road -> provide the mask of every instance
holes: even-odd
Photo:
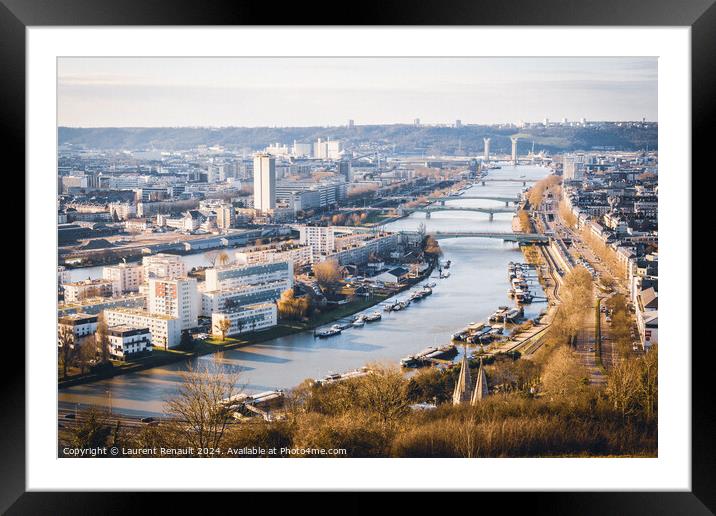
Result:
[[[575,345],[575,350],[585,368],[588,370],[590,378],[590,384],[600,386],[605,385],[607,378],[603,369],[597,362],[596,321],[595,313],[597,309],[598,298],[595,297],[592,306],[592,312],[586,319],[585,323],[578,333]]]

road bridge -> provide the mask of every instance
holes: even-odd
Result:
[[[426,233],[437,239],[460,238],[490,238],[513,242],[524,243],[545,244],[549,244],[549,237],[535,233],[517,233],[495,232],[451,232],[435,231]],[[401,231],[399,234],[408,236],[420,234],[416,231]]]
[[[449,195],[447,196],[434,196],[428,197],[428,200],[443,203],[447,201],[460,200],[491,200],[505,202],[505,206],[509,206],[509,203],[519,204],[519,197],[512,197],[493,195]]]
[[[489,215],[489,220],[494,220],[494,213],[513,213],[516,211],[512,208],[494,208],[472,207],[444,206],[445,205],[428,205],[430,206],[411,208],[399,208],[397,213],[401,214],[417,212],[422,212],[426,213],[426,218],[431,218],[431,212],[448,211],[471,212],[485,213]]]

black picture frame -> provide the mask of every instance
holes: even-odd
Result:
[[[709,128],[716,113],[716,6],[713,0],[602,0],[598,2],[567,0],[503,0],[499,2],[481,2],[468,0],[407,2],[362,2],[344,10],[332,2],[317,1],[306,4],[283,5],[279,10],[272,2],[218,1],[125,0],[119,3],[103,0],[0,0],[0,62],[2,66],[0,122],[5,128],[5,148],[15,155],[18,167],[25,167],[25,28],[31,26],[175,25],[347,25],[437,25],[676,26],[691,26],[692,48],[692,161],[694,170],[707,170]],[[692,491],[675,493],[660,492],[580,493],[512,493],[506,496],[511,502],[529,507],[530,513],[631,514],[712,514],[716,509],[716,455],[715,451],[716,418],[710,396],[713,390],[708,360],[698,360],[692,367]],[[145,508],[146,497],[119,493],[25,493],[25,358],[23,349],[8,342],[3,353],[4,364],[13,364],[3,370],[0,418],[0,509],[10,514],[78,513],[97,514]],[[242,498],[242,510],[263,509],[267,501],[265,495]],[[345,496],[340,505],[356,510],[368,505],[356,493]],[[404,506],[408,511],[413,504],[427,510],[439,497],[416,496]],[[485,509],[493,497],[505,501],[505,494],[480,494],[480,503]],[[691,346],[691,326],[688,322],[689,330],[680,346]],[[168,493],[176,504],[186,498],[186,494]],[[319,13],[339,13],[332,20]],[[294,504],[300,504],[304,495],[295,495]],[[690,171],[667,171],[684,175]]]

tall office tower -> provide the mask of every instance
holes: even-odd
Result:
[[[491,139],[489,138],[483,138],[484,144],[484,150],[483,159],[485,162],[489,162],[490,158],[490,143]]]
[[[254,158],[253,175],[254,173],[254,208],[263,212],[275,209],[276,205],[276,181],[275,158],[269,154],[263,153],[257,153]]]
[[[512,164],[515,165],[517,164],[517,146],[518,138],[516,137],[511,137],[512,147]]]
[[[354,121],[353,119],[349,119],[348,122],[348,127],[349,129],[353,129],[354,127]]]
[[[419,125],[420,127],[420,120],[419,118],[415,118],[414,121],[414,126],[418,127]]]
[[[462,123],[460,119],[457,119],[454,124],[455,128],[460,128],[462,127]]]

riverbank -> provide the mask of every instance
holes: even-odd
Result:
[[[412,287],[430,277],[435,267],[434,262],[421,276],[390,292],[374,294],[365,298],[358,298],[346,304],[319,314],[307,322],[285,321],[265,330],[248,334],[244,337],[239,338],[227,337],[223,340],[216,338],[194,341],[194,346],[192,350],[171,349],[167,350],[159,349],[153,350],[152,355],[138,359],[136,362],[119,363],[112,368],[108,368],[98,372],[79,375],[58,382],[59,389],[90,383],[195,358],[201,356],[227,351],[303,332],[309,331],[350,316],[374,306]]]

